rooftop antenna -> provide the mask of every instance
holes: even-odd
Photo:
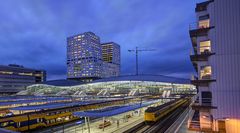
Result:
[[[155,49],[139,49],[138,47],[134,48],[136,49],[128,50],[128,52],[135,52],[136,56],[136,75],[140,74],[138,72],[138,67],[139,69],[138,64],[138,52],[152,51],[155,51]]]

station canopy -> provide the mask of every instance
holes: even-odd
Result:
[[[151,101],[140,103],[133,104],[129,105],[119,106],[114,106],[101,109],[96,110],[86,111],[74,112],[73,115],[80,117],[108,117],[120,114],[131,111],[144,107],[148,106],[155,103],[159,102],[159,100],[153,100]]]
[[[0,106],[5,106],[17,104],[27,104],[34,103],[49,102],[55,102],[65,100],[71,100],[71,98],[65,97],[38,97],[37,95],[35,99],[35,97],[31,97],[30,99],[30,97],[26,98],[26,99],[22,97],[23,98],[16,98],[16,97],[12,99],[9,99],[7,98],[0,102]]]
[[[190,84],[190,80],[160,75],[126,75],[128,76],[123,76],[113,77],[96,80],[93,81],[88,83],[84,83],[79,81],[65,80],[60,80],[48,81],[41,84],[35,84],[27,87],[27,90],[20,92],[20,94],[25,95],[61,95],[59,96],[66,95],[72,95],[76,93],[77,92],[83,91],[87,93],[92,92],[96,93],[100,91],[102,89],[108,89],[111,93],[112,91],[116,92],[123,93],[129,92],[129,89],[139,89],[143,91],[149,92],[157,90],[171,89],[172,88],[182,90],[197,90]]]
[[[35,110],[40,110],[51,109],[58,108],[69,107],[73,106],[86,105],[98,103],[106,102],[106,100],[95,100],[93,101],[85,101],[73,102],[57,103],[50,103],[38,105],[37,105],[21,106],[9,109],[12,110],[24,111]]]

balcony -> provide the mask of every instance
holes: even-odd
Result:
[[[201,127],[200,129],[200,118],[199,120],[200,115],[198,110],[196,110],[195,112],[194,110],[193,116],[192,114],[191,119],[188,120],[188,129],[194,131],[200,131]]]
[[[201,77],[203,78],[199,79],[196,77],[192,77],[191,82],[193,85],[198,86],[205,86],[205,87],[209,86],[209,83],[214,82],[217,80],[211,79],[211,76],[203,76]]]
[[[213,28],[214,28],[214,26],[204,25],[202,26],[198,24],[200,23],[193,23],[189,25],[189,32],[193,46],[197,45],[196,44],[196,38],[202,36],[208,36],[208,31]]]
[[[197,4],[195,9],[195,13],[196,12],[206,11],[207,9],[207,5],[208,7],[209,3],[214,2],[214,0],[209,0],[204,2],[198,3]]]
[[[199,100],[197,100],[193,103],[191,105],[192,109],[195,110],[200,110],[204,111],[202,110],[209,111],[211,109],[217,109],[217,107],[213,106],[212,105],[212,98],[202,98],[202,100],[201,98],[202,102],[201,104]]]
[[[188,129],[192,131],[205,132],[212,132],[212,129],[210,128],[203,128],[206,127],[212,127],[212,122],[200,122],[200,113],[197,109],[196,111],[194,111],[193,115],[191,115],[188,121]]]
[[[192,62],[201,61],[208,61],[208,57],[211,57],[209,56],[216,54],[214,53],[208,52],[204,52],[200,54],[190,55],[190,58]]]

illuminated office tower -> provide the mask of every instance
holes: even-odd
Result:
[[[0,65],[0,93],[3,94],[13,94],[26,89],[26,87],[33,84],[42,82],[46,81],[46,72],[43,70],[37,70],[29,68],[26,68],[22,66],[13,64],[11,64],[7,66],[4,65]]]
[[[85,79],[90,81],[94,79],[97,79],[102,77],[102,48],[100,42],[100,38],[93,33],[91,32],[86,32],[84,33],[72,36],[67,38],[67,78],[70,79]]]
[[[120,46],[117,44],[113,42],[109,42],[107,43],[103,43],[102,46],[102,51],[103,67],[103,77],[110,77],[119,76],[120,72]]]
[[[216,132],[239,133],[240,129],[240,69],[240,27],[240,0],[209,0],[197,4],[195,10],[197,19],[196,23],[190,25],[190,35],[193,48],[192,56],[191,54],[190,57],[198,76],[192,78],[191,82],[198,88],[198,93],[194,102],[191,106],[194,112],[192,116],[189,117],[188,129],[201,132]]]

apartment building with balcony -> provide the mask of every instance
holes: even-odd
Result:
[[[236,133],[240,131],[240,69],[239,71],[240,65],[240,0],[209,0],[203,2],[197,3],[195,9],[197,21],[198,22],[190,24],[189,32],[193,49],[190,58],[197,74],[193,76],[191,81],[198,89],[198,93],[191,106],[194,113],[189,119],[188,128],[191,130],[203,132],[223,132]]]
[[[13,94],[23,90],[27,88],[26,87],[33,84],[42,82],[46,81],[46,72],[43,70],[37,70],[29,68],[26,68],[22,66],[13,64],[11,64],[7,66],[3,65],[0,65],[0,93],[3,94]]]

